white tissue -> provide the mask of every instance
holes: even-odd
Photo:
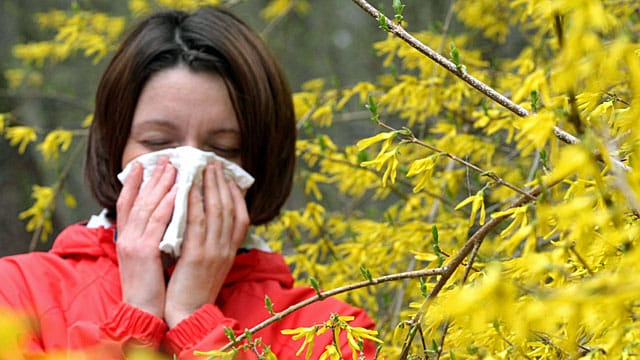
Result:
[[[177,170],[176,182],[177,190],[172,218],[159,245],[160,250],[175,257],[179,257],[185,231],[188,203],[188,193],[193,183],[201,184],[204,166],[218,159],[223,165],[225,177],[234,180],[243,193],[253,184],[254,178],[238,165],[219,156],[212,152],[205,152],[190,146],[183,146],[144,154],[132,160],[117,177],[123,184],[134,163],[141,163],[144,169],[143,185],[151,176],[160,157],[166,156]]]

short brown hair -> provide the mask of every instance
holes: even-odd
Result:
[[[116,176],[121,170],[122,155],[130,133],[133,115],[142,89],[151,76],[159,71],[184,64],[194,71],[207,71],[221,76],[226,83],[239,124],[241,140],[241,160],[243,167],[255,178],[255,182],[245,196],[252,225],[264,224],[277,216],[291,189],[295,159],[296,128],[290,88],[281,69],[258,35],[243,22],[227,11],[207,6],[193,13],[171,10],[166,10],[152,15],[141,21],[124,40],[106,68],[97,89],[94,119],[90,129],[85,166],[85,174],[95,199],[109,211],[109,217],[116,219],[115,205],[122,186]]]

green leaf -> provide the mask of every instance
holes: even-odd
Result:
[[[249,343],[253,342],[252,335],[251,331],[249,329],[245,329],[244,334],[246,338]]]
[[[401,3],[403,2],[400,0],[393,0],[393,4],[392,6],[395,12],[395,20],[400,23],[403,19],[403,15],[402,15],[405,5]]]
[[[310,277],[310,282],[312,287],[315,291],[318,296],[321,296],[321,293],[318,281],[314,277]]]
[[[235,343],[236,341],[236,337],[234,332],[231,328],[225,327],[224,326],[224,330],[223,328],[225,334],[230,341]]]
[[[460,66],[460,62],[459,51],[453,42],[450,45],[450,56],[453,63],[458,67]]]
[[[428,297],[427,286],[425,281],[423,277],[421,277],[419,278],[420,286],[420,290],[423,296],[423,297],[427,298]]]
[[[368,103],[364,106],[371,112],[372,116],[371,119],[376,122],[378,122],[379,121],[378,106],[377,102],[374,99],[370,94],[368,98]]]
[[[369,281],[372,281],[372,276],[369,270],[363,265],[361,265],[360,268],[360,270],[364,278]]]
[[[268,311],[271,315],[275,315],[275,313],[273,309],[273,305],[271,300],[268,295],[265,295],[265,305]]]
[[[387,20],[384,14],[380,13],[379,14],[377,18],[379,27],[384,30],[388,32],[390,30],[386,21]]]
[[[531,93],[531,107],[533,112],[537,112],[538,108],[539,96],[539,94],[537,90],[532,90]]]
[[[438,267],[441,267],[444,261],[441,250],[439,246],[439,237],[438,230],[436,225],[432,225],[433,246],[433,250],[438,259]]]

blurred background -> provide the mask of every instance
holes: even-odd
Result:
[[[351,86],[360,81],[374,81],[377,76],[386,71],[372,48],[373,43],[385,39],[387,34],[378,28],[376,21],[350,0],[311,0],[309,12],[303,13],[291,11],[285,16],[266,23],[259,13],[270,1],[264,0],[232,1],[230,9],[242,18],[261,34],[283,66],[294,92],[309,80],[321,78],[331,87]],[[75,7],[126,17],[128,25],[132,20],[127,1],[92,0],[80,1],[58,0],[0,0],[0,76],[0,107],[0,113],[13,113],[16,121],[48,131],[61,127],[69,129],[81,129],[80,124],[92,111],[96,84],[108,60],[108,56],[97,63],[79,55],[57,64],[47,63],[40,71],[43,78],[35,84],[28,84],[10,90],[6,70],[23,66],[13,55],[13,45],[52,39],[53,31],[41,29],[35,21],[35,14],[55,9],[68,10]],[[66,188],[77,200],[76,208],[69,208],[60,200],[53,215],[53,234],[44,241],[37,240],[36,250],[47,250],[58,232],[71,223],[84,220],[100,211],[85,186],[82,174],[84,151],[79,137],[75,137],[71,149],[54,161],[46,161],[32,143],[22,155],[4,137],[0,137],[0,229],[0,256],[28,252],[33,235],[25,230],[25,221],[19,219],[19,213],[32,205],[31,193],[33,184],[51,185],[62,171],[70,156],[76,156]],[[407,28],[411,31],[441,28],[446,18],[450,4],[450,0],[405,0]],[[350,143],[376,130],[364,108],[355,108],[347,121],[338,121],[328,130],[335,142]],[[286,206],[297,209],[305,203],[297,187]],[[392,13],[392,0],[381,2]],[[453,32],[459,27],[454,18],[449,30]]]

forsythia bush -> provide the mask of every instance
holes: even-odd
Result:
[[[275,249],[285,251],[299,281],[326,290],[362,283],[338,295],[370,312],[378,324],[378,335],[367,333],[361,336],[382,338],[381,358],[536,358],[634,358],[640,354],[640,277],[634,275],[640,272],[640,166],[638,162],[640,134],[640,23],[635,2],[591,0],[461,0],[453,1],[451,10],[469,31],[451,36],[448,28],[415,32],[405,37],[403,14],[422,2],[388,1],[386,18],[364,0],[352,1],[373,16],[370,31],[388,31],[388,38],[372,45],[388,70],[372,82],[362,82],[338,89],[321,79],[311,79],[293,97],[300,126],[298,181],[309,199],[303,208],[285,211],[277,221],[257,230]],[[113,48],[126,20],[85,10],[55,11],[35,16],[40,25],[58,30],[52,41],[15,46],[14,54],[32,70],[13,69],[4,74],[12,86],[43,81],[37,69],[45,62],[61,61],[76,52],[99,61]],[[56,158],[82,137],[82,131],[33,129],[8,113],[0,117],[0,131],[21,153],[34,141],[45,157]],[[50,217],[55,197],[65,193],[61,185],[34,186],[35,203],[18,216],[28,220],[27,227],[45,238],[51,233]],[[330,137],[334,120],[365,109],[372,120],[369,134],[339,146]],[[525,43],[516,55],[504,59],[482,50],[481,43],[503,43],[512,32],[521,34]],[[262,14],[272,19],[288,11],[313,12],[311,1],[273,0]],[[129,1],[131,12],[138,15],[158,5],[188,8],[207,1]],[[312,343],[314,331],[293,328],[289,333],[306,344]],[[445,60],[436,66],[429,50]],[[358,333],[359,329],[345,326],[344,331]],[[334,352],[325,357],[340,358]]]

